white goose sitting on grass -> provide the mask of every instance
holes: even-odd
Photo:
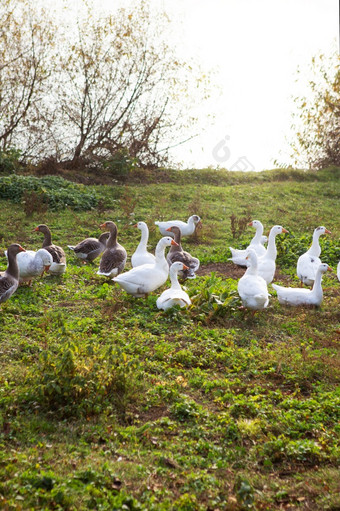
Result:
[[[187,307],[192,303],[188,295],[181,287],[178,281],[178,272],[188,270],[188,267],[180,261],[175,261],[170,267],[170,275],[171,287],[163,292],[157,299],[156,304],[159,309],[167,310],[179,304],[180,308]]]
[[[266,281],[258,274],[258,258],[255,250],[249,248],[246,258],[249,265],[244,275],[240,279],[238,283],[238,292],[244,307],[254,310],[260,310],[266,308],[269,302],[269,295]]]
[[[119,275],[111,280],[118,283],[126,292],[136,297],[142,297],[153,291],[163,285],[167,280],[169,273],[169,266],[165,257],[165,249],[166,247],[176,243],[171,237],[167,236],[160,239],[156,247],[155,254],[155,264],[144,264]]]
[[[326,234],[331,234],[331,232],[323,226],[318,226],[314,231],[313,235],[313,239],[311,247],[303,254],[299,258],[297,264],[297,275],[303,285],[312,286],[314,282],[317,270],[321,263],[320,256],[321,252],[321,248],[319,243],[319,239],[321,235]]]
[[[156,221],[155,224],[158,225],[160,231],[163,236],[168,236],[169,234],[167,231],[167,229],[173,226],[176,226],[180,228],[182,237],[191,235],[195,232],[196,226],[201,225],[201,218],[197,215],[193,215],[189,217],[187,223],[179,220],[161,221]]]
[[[281,304],[286,305],[294,306],[305,305],[312,305],[317,307],[321,305],[323,298],[323,292],[321,283],[323,274],[327,271],[331,271],[331,268],[325,263],[321,263],[318,268],[315,277],[313,287],[310,291],[309,289],[295,288],[290,287],[286,288],[280,285],[272,284],[272,286],[277,293],[278,299]]]
[[[149,231],[148,227],[146,223],[141,221],[134,226],[141,230],[141,239],[139,245],[134,253],[131,257],[131,264],[133,268],[145,264],[155,264],[155,256],[151,253],[147,251],[147,246],[149,235]]]
[[[246,259],[248,249],[251,248],[257,253],[258,257],[265,255],[266,251],[264,245],[267,241],[267,237],[263,235],[263,224],[258,220],[254,220],[247,225],[253,227],[257,230],[255,234],[247,248],[243,250],[230,247],[229,248],[231,252],[232,256],[229,260],[231,260],[236,264],[240,266],[246,266],[250,263]]]

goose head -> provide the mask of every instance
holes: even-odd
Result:
[[[321,263],[318,268],[318,271],[322,273],[322,274],[327,272],[328,271],[332,271],[332,268],[326,263]]]
[[[331,234],[331,231],[330,231],[323,226],[319,226],[314,230],[315,234],[320,235],[318,236],[325,234]]]
[[[45,271],[48,271],[53,262],[53,260],[52,256],[48,251],[44,249],[39,249],[36,254],[41,260],[45,268]]]
[[[19,252],[24,252],[26,251],[20,244],[14,243],[10,245],[7,250],[7,255],[9,260],[15,258]]]
[[[174,239],[169,236],[164,236],[166,237],[161,238],[158,243],[157,246],[162,247],[162,248],[168,246],[172,245],[177,246],[178,246],[178,242],[177,244]]]
[[[177,272],[190,269],[190,268],[183,263],[179,261],[176,261],[171,265],[170,270]]]
[[[270,233],[273,233],[274,236],[284,233],[286,233],[290,232],[281,226],[279,225],[274,225],[271,230]]]
[[[248,226],[254,227],[255,229],[262,228],[263,231],[263,225],[260,221],[256,220],[251,221],[253,222],[248,223]]]
[[[196,226],[201,225],[202,225],[202,223],[200,217],[197,215],[193,215],[189,218],[188,222],[193,222]]]
[[[32,230],[34,231],[32,232],[36,231],[43,232],[41,233],[45,234],[50,232],[50,230],[47,225],[43,224],[40,224]]]
[[[141,221],[138,222],[133,226],[141,230],[145,229],[146,227],[147,229],[147,224],[145,222]]]

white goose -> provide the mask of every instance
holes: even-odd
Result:
[[[193,215],[189,217],[187,222],[177,220],[163,221],[156,221],[155,224],[158,225],[160,231],[163,236],[168,236],[170,232],[167,232],[167,229],[173,226],[176,226],[180,228],[182,236],[188,236],[193,234],[195,230],[197,225],[201,225],[201,218],[197,215]]]
[[[313,239],[311,247],[303,254],[299,258],[297,264],[297,275],[303,285],[312,286],[315,279],[316,272],[318,268],[321,263],[320,256],[321,252],[321,248],[319,242],[319,237],[324,234],[330,234],[332,233],[323,226],[318,226],[314,231],[313,235]]]
[[[247,248],[243,250],[237,249],[230,247],[229,248],[231,252],[232,256],[229,260],[231,260],[236,264],[242,266],[246,266],[250,263],[246,258],[248,249],[250,248],[254,249],[258,256],[259,257],[265,255],[266,249],[263,244],[267,242],[267,237],[263,235],[263,225],[259,220],[254,220],[247,225],[253,227],[257,230],[253,238]]]
[[[132,267],[136,267],[145,264],[155,264],[155,256],[151,253],[147,251],[147,245],[149,234],[148,225],[144,222],[140,221],[134,226],[141,230],[141,239],[139,245],[134,253],[131,257],[131,263]]]
[[[337,267],[337,277],[340,282],[340,262],[339,260]]]
[[[118,283],[126,292],[133,295],[133,296],[140,297],[144,296],[161,286],[166,282],[169,272],[169,267],[165,257],[165,249],[166,247],[176,243],[171,237],[167,236],[160,239],[156,247],[155,254],[155,258],[156,260],[154,264],[146,264],[133,268],[127,272],[121,274],[112,279],[113,281]]]
[[[191,303],[190,297],[188,295],[181,287],[178,281],[178,271],[188,270],[188,267],[180,261],[175,261],[170,267],[170,275],[171,287],[163,292],[158,298],[156,302],[158,309],[166,310],[173,307],[173,306],[178,305],[182,308],[184,307],[188,307]]]
[[[274,277],[276,268],[276,262],[277,252],[275,240],[276,236],[283,233],[289,233],[286,229],[279,225],[274,225],[271,229],[269,234],[267,250],[264,256],[258,258],[258,272],[261,277],[263,277],[267,284],[271,283]]]
[[[266,308],[269,302],[269,296],[266,281],[258,274],[258,258],[255,250],[249,248],[248,253],[246,258],[249,265],[245,273],[238,282],[238,292],[244,307],[254,310],[260,310]]]
[[[17,256],[17,262],[19,270],[19,284],[27,280],[30,286],[33,278],[43,274],[43,273],[48,271],[53,262],[53,258],[51,254],[45,249],[40,249],[37,251],[28,250],[24,252],[19,252]]]
[[[274,284],[271,285],[277,292],[278,299],[281,304],[293,306],[305,305],[309,305],[320,306],[322,302],[323,298],[323,292],[321,284],[322,276],[327,270],[331,271],[331,268],[326,263],[321,263],[318,268],[316,273],[313,287],[311,290],[307,289],[287,287],[287,288]]]

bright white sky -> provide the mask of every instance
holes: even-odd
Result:
[[[192,167],[220,166],[230,169],[242,157],[246,157],[245,170],[262,170],[274,167],[273,160],[289,163],[289,149],[285,139],[290,134],[291,116],[294,107],[292,96],[307,93],[309,65],[313,56],[321,52],[327,54],[339,47],[339,0],[149,0],[156,8],[166,11],[172,21],[174,38],[171,44],[176,45],[181,55],[195,58],[200,61],[203,69],[214,69],[211,85],[214,94],[206,106],[199,105],[196,113],[202,117],[195,139],[173,150],[173,158],[185,168]],[[133,0],[94,0],[98,7],[113,11],[118,6],[132,6]],[[67,5],[76,8],[80,0],[68,0]],[[207,123],[206,113],[211,113],[214,119]],[[296,82],[298,66],[301,72],[299,82]]]

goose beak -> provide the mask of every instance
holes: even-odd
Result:
[[[44,271],[47,272],[48,272],[49,268],[50,270],[50,265],[46,265],[44,268]]]
[[[21,245],[19,250],[25,252],[26,251]]]
[[[325,234],[332,234],[330,233],[332,232],[327,229],[325,229]]]
[[[39,231],[39,229],[40,228],[36,227],[32,230],[32,232]]]
[[[328,265],[327,271],[333,271],[331,267],[329,266]]]
[[[137,228],[138,226],[138,224],[134,224],[133,227]]]
[[[102,229],[106,228],[106,222],[102,224],[100,224],[100,228]]]
[[[289,231],[284,228],[282,228],[282,233],[289,233]]]
[[[253,222],[251,222],[246,225],[250,226],[253,226]]]
[[[175,242],[172,238],[171,245],[178,246],[179,246],[177,242]]]
[[[172,227],[170,227],[166,229],[166,231],[170,231],[171,233]]]
[[[187,270],[190,268],[184,264],[183,265],[183,270]]]

